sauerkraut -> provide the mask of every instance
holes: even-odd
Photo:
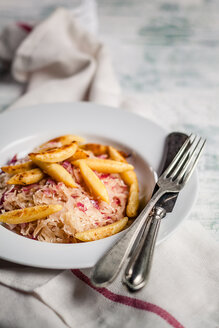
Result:
[[[61,163],[66,170],[72,175],[77,184],[76,188],[67,187],[63,182],[56,182],[47,176],[38,183],[26,186],[14,185],[6,185],[10,177],[7,173],[0,172],[0,209],[1,213],[13,210],[37,205],[58,204],[62,204],[62,210],[49,216],[45,219],[37,220],[32,222],[13,225],[5,224],[7,228],[23,236],[36,240],[55,243],[72,243],[76,242],[75,235],[76,233],[103,226],[110,224],[124,217],[128,194],[128,187],[121,178],[119,174],[105,174],[95,172],[104,184],[108,192],[110,200],[109,204],[93,197],[84,183],[79,170],[67,161]],[[9,164],[13,165],[18,163],[25,162],[27,158],[17,160],[15,155]]]

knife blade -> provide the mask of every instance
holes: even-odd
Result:
[[[147,221],[144,231],[140,237],[140,241],[137,246],[135,244],[135,249],[131,251],[129,262],[124,273],[123,279],[123,283],[127,286],[130,291],[136,291],[142,288],[145,284],[149,276],[151,266],[154,247],[160,224],[161,219],[167,215],[165,213],[172,212],[179,193],[166,193],[159,199],[154,208],[150,217]],[[160,171],[162,174],[172,161],[176,154],[178,152],[182,145],[188,137],[186,134],[178,132],[173,132],[167,136],[165,144],[164,151],[162,167]],[[156,184],[154,189],[153,194],[159,189],[158,185]]]
[[[165,158],[162,169],[161,170],[161,174],[163,173],[170,164],[181,147],[185,141],[188,137],[186,134],[178,132],[174,132],[170,134],[169,134],[166,139],[165,149],[165,153],[163,157]],[[167,213],[172,211],[175,205],[178,195],[178,193],[166,193],[159,199],[156,205],[156,206],[161,207],[165,209]],[[158,190],[158,186],[157,183],[154,189],[153,194]]]

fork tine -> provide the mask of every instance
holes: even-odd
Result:
[[[178,178],[181,173],[182,169],[183,170],[188,167],[189,163],[191,162],[191,158],[193,155],[198,145],[201,140],[202,139],[197,137],[199,136],[195,136],[195,137],[186,150],[183,155],[179,162],[178,161],[177,165],[174,170],[170,175],[172,179],[177,178]],[[179,173],[180,171],[180,174],[177,173]],[[198,140],[197,142],[197,138]]]
[[[178,181],[183,177],[189,166],[193,158],[194,154],[198,148],[199,145],[202,139],[201,140],[201,136],[196,143],[197,144],[193,145],[193,149],[191,149],[191,146],[189,150],[191,151],[187,156],[185,159],[185,160],[182,166],[181,170],[177,170],[180,171],[177,177]],[[197,140],[197,137],[196,138]]]
[[[189,143],[193,143],[196,137],[194,134],[191,134],[186,140],[175,157],[174,158],[173,160],[165,171],[163,172],[162,177],[166,177],[168,175],[178,162],[183,154],[185,150],[189,144]],[[188,156],[188,151],[186,153]],[[193,136],[194,138],[192,141]]]
[[[205,140],[203,140],[200,138],[198,143],[196,147],[197,150],[198,144],[202,141],[200,148],[196,156],[194,156],[190,157],[194,160],[190,168],[191,169],[187,169],[189,164],[184,167],[182,171],[180,173],[179,177],[177,178],[179,182],[183,177],[183,182],[181,183],[185,184],[188,181],[192,174],[196,166],[198,160],[202,152],[204,146],[206,142],[206,138]],[[193,153],[194,155],[194,150]]]

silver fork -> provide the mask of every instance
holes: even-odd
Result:
[[[192,174],[205,143],[205,141],[193,135],[191,135],[185,142],[169,166],[159,178],[157,182],[159,187],[158,191],[154,194],[149,202],[121,239],[117,241],[113,247],[99,260],[92,270],[91,281],[96,287],[105,287],[115,279],[120,271],[123,264],[131,250],[133,245],[141,230],[147,221],[149,214],[156,203],[161,196],[168,192],[179,192],[186,184]]]

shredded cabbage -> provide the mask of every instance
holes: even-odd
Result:
[[[57,183],[48,177],[35,184],[24,186],[7,185],[7,182],[10,177],[7,173],[1,172],[0,177],[0,208],[1,212],[14,210],[37,205],[52,204],[61,204],[63,208],[58,212],[51,215],[44,219],[38,220],[28,223],[13,225],[6,224],[5,226],[9,229],[24,236],[41,241],[56,243],[72,243],[76,242],[75,233],[84,231],[106,225],[114,222],[124,217],[126,204],[128,196],[128,188],[123,181],[119,174],[108,174],[96,173],[105,185],[109,195],[110,200],[110,204],[97,199],[92,196],[84,183],[78,168],[72,166],[69,162],[65,161],[62,164],[74,178],[77,183],[77,188],[70,188],[66,186],[62,182]]]

